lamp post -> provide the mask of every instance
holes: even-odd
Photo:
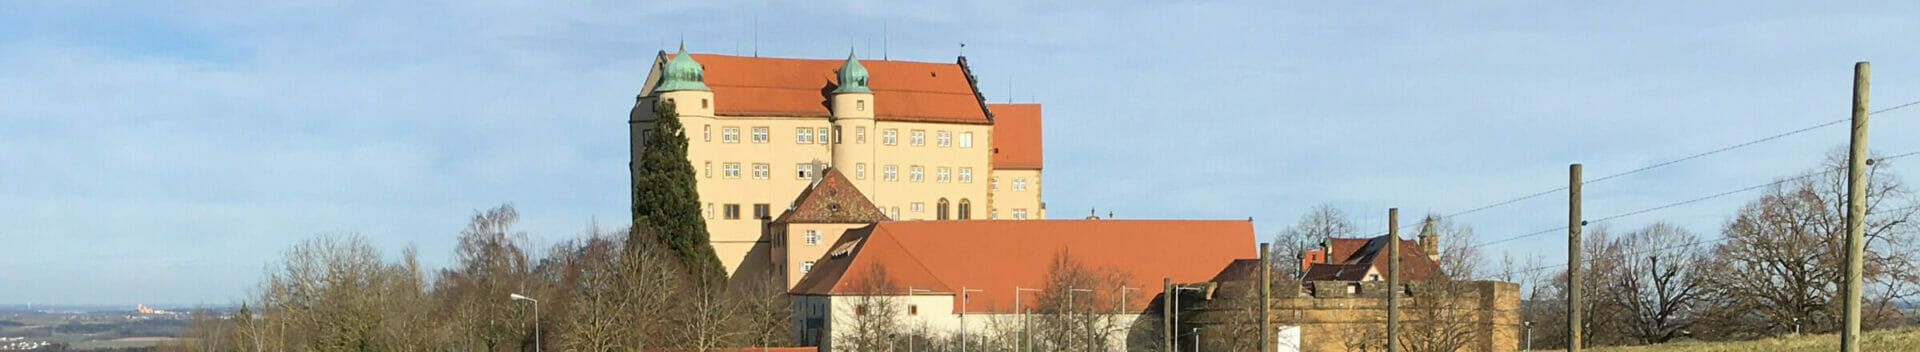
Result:
[[[533,302],[534,308],[534,319],[536,352],[540,352],[541,348],[539,328],[538,300],[536,299],[521,295],[516,293],[517,294],[510,294],[510,300],[524,300]]]
[[[1015,307],[1016,313],[1020,314],[1021,333],[1016,345],[1016,352],[1021,350],[1021,347],[1025,346],[1027,339],[1026,335],[1027,327],[1027,312],[1021,308],[1021,293],[1030,291],[1033,292],[1044,292],[1041,289],[1016,287]]]
[[[1194,339],[1194,352],[1199,352],[1200,348],[1201,334],[1200,336],[1201,328],[1197,327],[1192,328]]]
[[[1524,350],[1531,350],[1531,329],[1533,325],[1531,321],[1523,322],[1525,329],[1525,335]]]
[[[966,333],[967,327],[966,318],[968,311],[968,304],[970,301],[970,292],[982,292],[982,290],[973,289],[969,289],[963,286],[960,292],[962,303],[962,308],[960,316],[960,332],[961,337],[960,346],[960,352],[966,352],[967,344],[967,338]]]
[[[1091,293],[1092,289],[1067,288],[1067,298],[1068,302],[1066,308],[1062,313],[1069,314],[1073,314],[1074,294],[1076,292],[1086,292]],[[1090,351],[1093,347],[1092,342],[1092,325],[1090,321],[1088,323],[1088,336],[1087,347]],[[1091,314],[1092,308],[1089,304],[1089,314],[1088,318],[1091,319]]]
[[[911,287],[908,287],[909,304],[911,305],[916,292],[922,292],[935,293],[934,291],[926,289],[919,289]],[[913,340],[914,336],[910,334],[908,337],[907,343],[909,348],[909,352],[915,351],[915,345]],[[924,332],[924,320],[922,325],[923,330]],[[917,310],[915,313],[917,316]]]
[[[1173,313],[1168,318],[1170,321],[1170,328],[1177,329],[1177,320],[1179,312],[1179,291],[1188,290],[1199,292],[1205,292],[1199,288],[1180,286],[1174,286],[1174,291],[1167,294],[1173,294]],[[1198,337],[1196,334],[1196,350],[1197,352],[1198,341]],[[1194,328],[1197,335],[1198,328]]]

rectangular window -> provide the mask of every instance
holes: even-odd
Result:
[[[990,210],[989,215],[989,219],[993,219],[997,220],[998,219],[997,214],[997,210]]]
[[[972,180],[972,172],[970,167],[964,167],[959,169],[958,178],[959,176],[959,182],[964,183],[970,183]]]
[[[952,140],[951,134],[947,131],[938,131],[936,135],[936,142],[939,147],[950,147]]]
[[[769,129],[766,127],[752,127],[752,141],[755,143],[769,143]]]
[[[737,204],[727,204],[723,206],[725,218],[730,220],[739,219],[741,214],[740,211],[740,206]]]
[[[910,210],[913,212],[924,212],[924,203],[920,202],[914,202],[910,204]]]
[[[800,272],[805,273],[809,272],[814,265],[815,261],[803,261],[800,266]]]
[[[703,141],[711,141],[711,137],[712,132],[711,125],[703,125]]]
[[[722,139],[723,143],[740,143],[740,132],[738,127],[723,127],[722,132]]]
[[[992,190],[997,190],[997,177],[990,177],[989,180],[989,189]]]
[[[862,144],[866,143],[866,128],[863,126],[857,126],[855,133],[855,140],[857,144]]]
[[[703,172],[703,176],[706,178],[712,178],[712,162],[709,161],[704,163]]]
[[[728,178],[739,178],[741,173],[741,167],[739,163],[724,163],[723,166],[723,177]]]
[[[715,214],[715,205],[712,203],[707,203],[706,208],[706,218],[710,219],[714,218]]]
[[[856,111],[865,111],[866,105],[863,100],[856,100]]]
[[[889,217],[891,219],[896,220],[900,219],[900,208],[896,206],[891,208],[891,213]]]
[[[920,182],[924,181],[924,167],[916,165],[910,167],[909,172],[909,181]]]
[[[898,175],[897,166],[893,165],[886,165],[883,169],[883,178],[887,181],[897,181]]]
[[[829,144],[829,129],[824,127],[817,129],[817,140],[818,144]]]
[[[811,128],[802,127],[796,129],[796,144],[809,144],[813,143],[813,129]]]
[[[804,240],[806,245],[811,246],[815,246],[819,244],[819,234],[817,230],[806,230]]]
[[[796,174],[798,179],[811,179],[813,170],[811,163],[802,163],[796,165]]]
[[[889,145],[889,146],[897,144],[898,132],[896,129],[887,129],[883,131],[882,142],[883,145]]]
[[[947,167],[940,167],[936,169],[936,180],[943,183],[951,181],[951,169]]]
[[[1024,209],[1012,209],[1012,219],[1017,220],[1026,220],[1027,211]]]
[[[770,179],[770,165],[765,163],[756,163],[752,165],[753,179]]]
[[[959,142],[959,147],[964,148],[969,148],[973,146],[973,132],[961,132]]]
[[[833,134],[833,144],[843,144],[843,132],[841,126],[834,126],[832,130]]]
[[[770,217],[770,204],[760,203],[762,204],[754,204],[753,208],[754,214],[754,219],[765,219]]]
[[[1025,178],[1015,178],[1013,182],[1013,186],[1012,187],[1014,191],[1022,191],[1026,190],[1027,183]]]
[[[910,141],[912,145],[917,146],[925,146],[925,131],[921,130],[912,130],[911,133]]]
[[[856,166],[856,179],[865,179],[866,175],[867,167],[866,169],[866,164],[862,163],[858,163]]]

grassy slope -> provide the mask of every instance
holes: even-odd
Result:
[[[1792,352],[1823,352],[1838,351],[1839,341],[1837,334],[1771,338],[1759,340],[1730,342],[1702,342],[1696,341],[1645,346],[1598,348],[1588,350],[1595,352],[1754,352],[1769,351]],[[1867,332],[1862,339],[1861,350],[1866,351],[1920,351],[1920,328],[1901,329]]]

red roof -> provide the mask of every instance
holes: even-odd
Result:
[[[1313,263],[1308,266],[1303,280],[1361,281],[1370,267],[1385,276],[1389,265],[1385,255],[1388,249],[1385,244],[1390,236],[1384,235],[1372,238],[1333,238],[1328,240],[1332,249],[1330,263]],[[1395,242],[1400,246],[1400,261],[1407,280],[1424,280],[1439,272],[1438,264],[1428,256],[1417,241],[1401,239]]]
[[[865,223],[888,220],[883,212],[878,208],[835,168],[823,169],[821,179],[807,188],[797,197],[792,206],[776,219],[775,223]]]
[[[989,108],[994,114],[992,166],[997,169],[1041,169],[1043,165],[1041,104],[990,104]]]
[[[844,59],[767,58],[708,54],[689,54],[704,67],[704,83],[714,91],[716,114],[736,116],[783,116],[830,117],[828,92],[837,86],[836,70],[844,63]],[[979,97],[961,64],[874,60],[862,60],[861,64],[869,71],[869,87],[874,93],[876,119],[976,123],[990,123]],[[671,58],[672,54],[664,54],[661,61]]]
[[[966,309],[973,312],[1012,312],[1015,287],[1042,288],[1052,260],[1063,251],[1089,268],[1113,268],[1130,276],[1124,286],[1139,289],[1126,305],[1128,310],[1145,310],[1166,277],[1178,282],[1208,281],[1236,259],[1257,256],[1252,225],[1246,220],[962,220],[958,221],[891,221],[848,231],[835,246],[793,289],[794,294],[828,295],[865,293],[868,289],[860,286],[873,266],[883,267],[898,293],[906,294],[906,287],[949,295],[963,288],[975,290]],[[1023,304],[1036,304],[1029,292]],[[956,295],[955,312],[962,308]],[[836,256],[845,247],[847,255]]]

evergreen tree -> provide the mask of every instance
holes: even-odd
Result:
[[[688,140],[672,102],[659,102],[655,108],[655,119],[653,127],[647,134],[643,147],[643,156],[633,188],[634,193],[633,214],[636,228],[644,228],[650,231],[634,231],[630,237],[650,233],[658,237],[658,243],[666,245],[686,271],[704,279],[724,279],[725,272],[709,242],[709,235],[700,211],[700,203],[696,189],[695,171],[687,157]],[[627,248],[645,248],[645,242],[629,237]]]

